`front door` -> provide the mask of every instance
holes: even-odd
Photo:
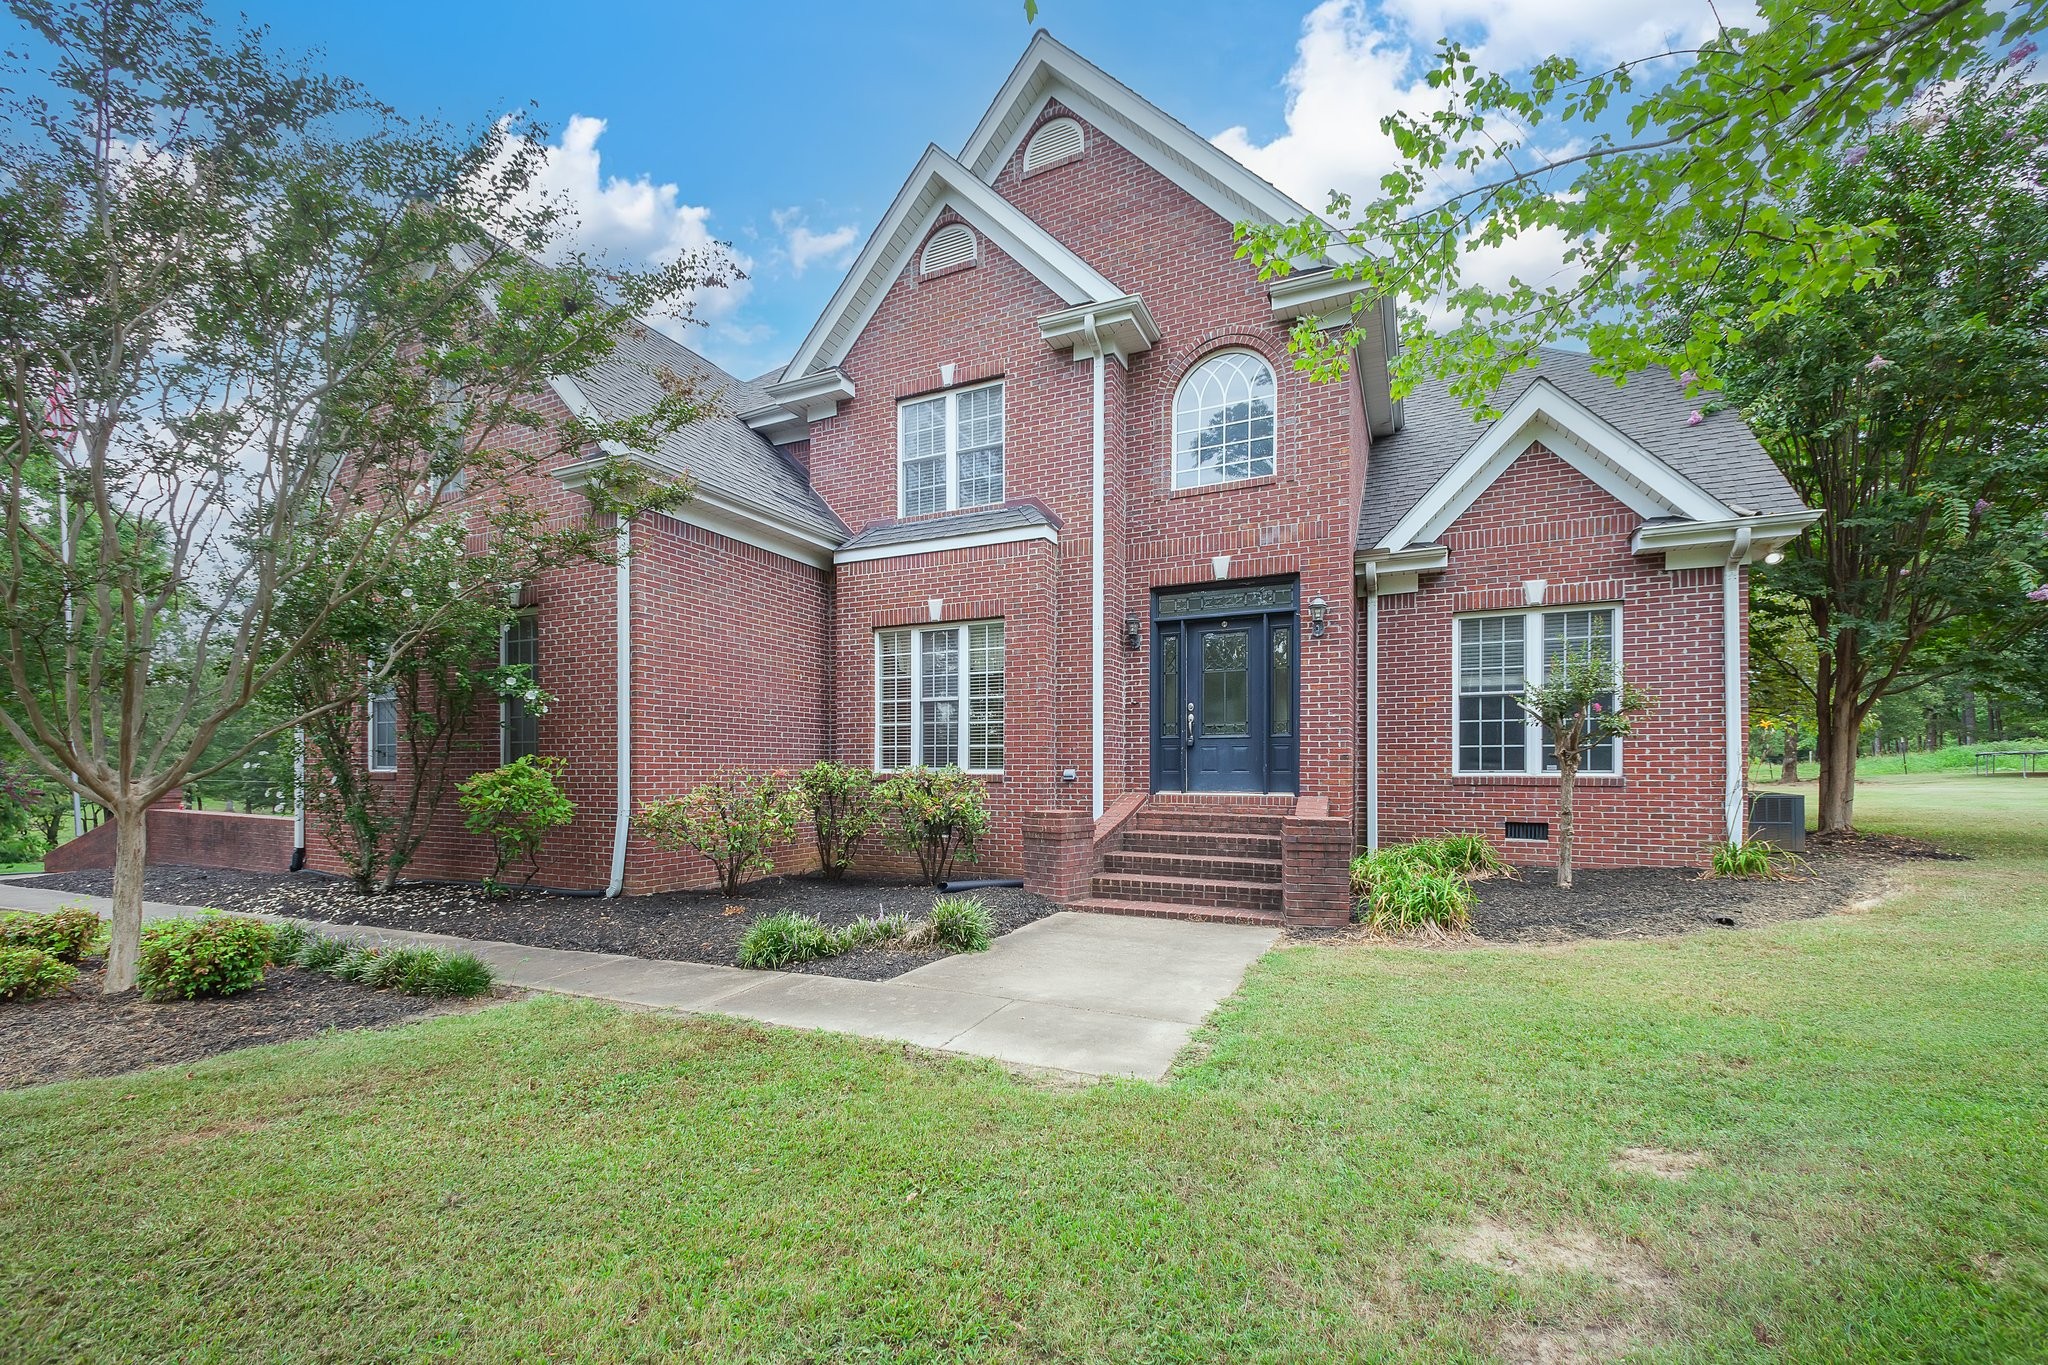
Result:
[[[1269,584],[1163,592],[1155,602],[1153,666],[1153,789],[1217,792],[1292,792],[1298,785],[1296,625],[1294,584]]]

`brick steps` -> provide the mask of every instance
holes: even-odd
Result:
[[[1108,853],[1103,860],[1102,872],[1108,874],[1230,881],[1279,883],[1282,869],[1276,855],[1263,858],[1204,853],[1139,851],[1125,849]]]
[[[1230,835],[1211,832],[1187,832],[1127,829],[1122,836],[1122,852],[1171,854],[1185,857],[1251,859],[1278,862],[1281,856],[1281,841],[1278,836],[1256,835]]]
[[[1285,928],[1285,917],[1278,912],[1239,908],[1152,902],[1128,901],[1091,895],[1073,902],[1069,908],[1079,911],[1106,914],[1173,919],[1194,922],[1241,924]]]
[[[1282,831],[1283,817],[1263,812],[1198,809],[1158,810],[1148,806],[1133,817],[1127,828],[1145,832],[1194,834],[1200,833],[1278,838]]]

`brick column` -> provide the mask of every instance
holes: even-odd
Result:
[[[1349,820],[1330,817],[1328,798],[1305,796],[1299,799],[1293,812],[1282,820],[1283,909],[1288,924],[1307,927],[1338,927],[1350,922],[1351,910],[1349,866],[1353,850],[1353,836]]]
[[[1085,810],[1055,810],[1025,812],[1022,823],[1023,855],[1026,889],[1066,905],[1087,895],[1095,869],[1094,822]]]

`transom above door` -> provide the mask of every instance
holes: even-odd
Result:
[[[1298,584],[1288,581],[1163,590],[1154,596],[1151,705],[1152,784],[1154,791],[1293,792],[1298,789]]]

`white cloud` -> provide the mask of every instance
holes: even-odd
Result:
[[[597,143],[608,125],[603,119],[580,115],[571,117],[558,142],[548,146],[528,190],[533,197],[565,205],[570,219],[566,238],[574,245],[616,260],[660,265],[671,263],[692,252],[715,251],[744,273],[754,266],[751,257],[718,243],[710,230],[711,209],[683,202],[678,185],[655,182],[643,174],[635,178],[604,175]],[[669,316],[649,319],[664,331],[694,347],[701,347],[707,333],[684,320],[687,314],[708,325],[710,335],[743,345],[759,338],[759,326],[749,326],[735,317],[751,293],[750,281],[738,277],[724,286],[701,289]]]
[[[802,209],[793,207],[772,212],[770,216],[777,230],[784,233],[784,250],[788,259],[792,275],[800,277],[810,265],[817,263],[834,264],[841,260],[853,245],[857,236],[857,226],[849,223],[821,233],[811,230]]]
[[[1384,10],[1419,39],[1425,53],[1445,31],[1484,33],[1474,51],[1482,66],[1498,70],[1516,70],[1550,54],[1567,53],[1610,60],[1646,58],[1678,44],[1690,46],[1714,34],[1721,20],[1734,27],[1754,25],[1757,11],[1753,0],[1736,0],[1715,6],[1704,0],[1579,0],[1563,6],[1548,0],[1384,0]]]

